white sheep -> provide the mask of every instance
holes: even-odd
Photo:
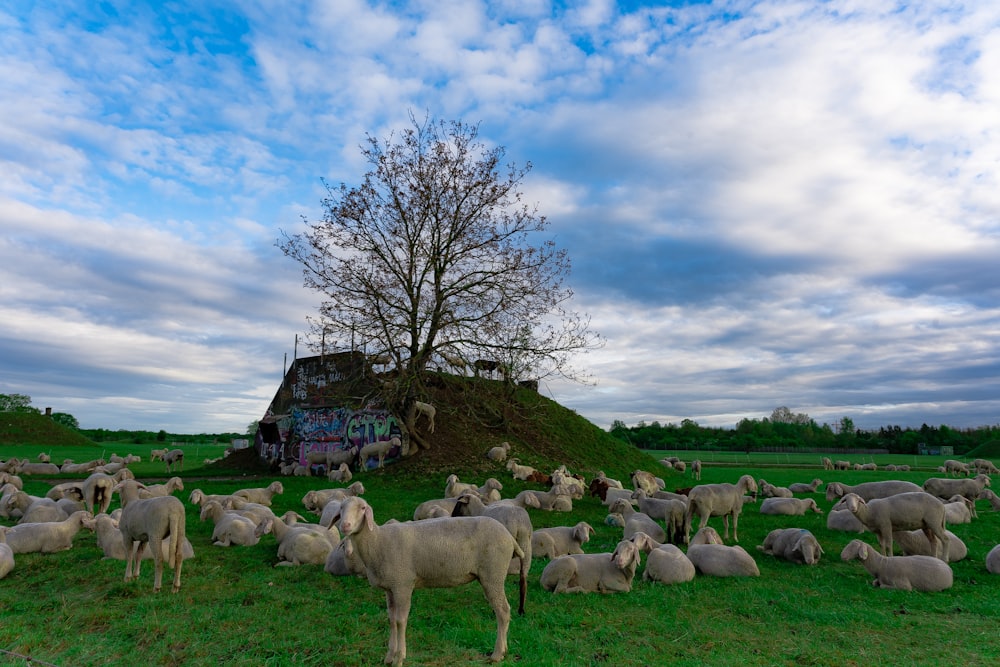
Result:
[[[470,483],[464,483],[459,481],[459,476],[455,474],[451,474],[446,478],[445,497],[450,498],[456,498],[464,493],[471,492],[477,492],[477,485]]]
[[[776,556],[797,563],[812,565],[818,563],[823,552],[821,545],[812,533],[806,529],[794,528],[773,529],[765,538],[764,542],[756,548],[764,553]]]
[[[1000,543],[992,548],[985,558],[985,564],[988,572],[994,574],[1000,574]]]
[[[168,451],[167,449],[152,449],[150,452],[150,462],[158,461],[163,461]]]
[[[821,462],[824,470],[834,470],[834,465],[832,461],[829,457],[822,457]]]
[[[944,503],[945,513],[945,520],[947,524],[952,524],[971,523],[973,518],[977,516],[975,512],[975,502],[957,494]]]
[[[331,469],[327,474],[328,481],[339,481],[345,483],[351,482],[353,475],[347,463],[340,463],[339,468]]]
[[[363,563],[358,556],[356,550],[348,548],[349,543],[346,539],[342,539],[330,552],[324,565],[324,571],[334,576],[366,576],[366,569]]]
[[[481,486],[476,489],[476,492],[485,503],[494,503],[501,499],[501,492],[504,486],[495,478],[491,477]]]
[[[325,505],[332,500],[343,500],[350,496],[362,495],[366,492],[362,482],[357,481],[344,488],[337,488],[314,490],[310,490],[304,495],[302,500],[303,504],[308,511],[316,513],[320,513]]]
[[[766,515],[794,515],[801,516],[810,510],[815,513],[822,513],[815,500],[811,498],[777,497],[770,497],[763,500],[760,507],[760,513]]]
[[[652,519],[663,521],[666,528],[666,542],[679,543],[683,538],[684,525],[687,508],[687,498],[682,496],[678,498],[667,499],[661,498],[648,498],[643,490],[639,489],[633,492],[632,497],[637,503],[639,511],[647,515]]]
[[[0,486],[4,486],[11,483],[17,490],[23,490],[23,480],[18,476],[5,471],[0,473]]]
[[[54,500],[47,498],[33,498],[21,491],[8,498],[8,504],[12,513],[14,507],[18,507],[22,514],[17,523],[29,523],[63,521],[76,511],[84,510],[85,508],[81,502],[68,498]],[[26,505],[23,501],[32,498]]]
[[[631,479],[633,486],[633,490],[643,489],[650,498],[657,491],[662,490],[665,486],[660,478],[647,471],[640,470],[636,470],[631,473]]]
[[[68,474],[93,473],[99,466],[104,464],[104,461],[97,459],[78,464],[66,459],[60,468],[60,472],[64,474]]]
[[[533,553],[533,530],[530,517],[526,509],[517,506],[494,504],[486,505],[478,495],[472,494],[463,494],[457,500],[452,516],[456,517],[465,516],[488,516],[500,522],[511,533],[524,555],[520,557],[513,557],[508,566],[508,575],[515,574],[521,575],[519,580],[526,583]],[[518,611],[523,616],[525,608],[521,607]]]
[[[51,463],[42,463],[23,461],[15,467],[15,473],[19,475],[56,475],[60,473],[60,467]]]
[[[275,517],[267,528],[257,529],[262,533],[269,530],[273,533],[278,543],[277,553],[278,561],[275,566],[295,566],[303,564],[313,564],[324,565],[330,553],[341,540],[336,526],[323,527],[315,524],[288,524],[280,518]]]
[[[587,523],[582,521],[573,526],[559,526],[537,529],[533,531],[531,538],[532,557],[553,559],[563,555],[584,553],[582,545],[589,541],[590,537],[596,531]]]
[[[189,496],[188,502],[203,507],[206,502],[214,501],[224,505],[232,496],[229,494],[206,494],[200,489],[194,489]]]
[[[214,546],[227,547],[232,545],[249,546],[257,544],[260,538],[257,534],[258,523],[252,518],[234,511],[227,511],[222,505],[215,501],[208,501],[201,507],[200,520],[212,519],[214,527],[211,539]]]
[[[865,527],[855,515],[847,509],[842,499],[832,507],[827,516],[826,526],[830,530],[845,532],[862,533],[866,531]]]
[[[800,493],[813,493],[817,492],[819,486],[823,484],[822,480],[818,478],[814,478],[811,483],[792,483],[787,487],[793,494]]]
[[[377,468],[384,468],[384,462],[390,451],[394,448],[402,448],[400,437],[394,436],[388,440],[379,441],[368,443],[361,447],[358,456],[362,466],[366,466],[367,460],[374,457],[377,461]]]
[[[775,497],[786,498],[790,498],[794,495],[791,490],[785,487],[779,487],[771,484],[761,478],[758,483],[758,487],[761,495],[765,498],[771,498]]]
[[[34,553],[52,553],[71,549],[73,539],[83,526],[83,521],[91,515],[86,510],[80,510],[61,522],[27,523],[7,528],[6,533],[7,542],[13,554]]]
[[[678,547],[672,544],[661,544],[642,532],[638,532],[629,539],[643,552],[647,554],[646,566],[643,575],[644,581],[653,581],[665,584],[683,583],[694,579],[696,572],[694,565]]]
[[[636,544],[628,540],[621,540],[613,553],[575,554],[561,556],[549,562],[541,572],[540,583],[543,589],[556,593],[577,593],[596,592],[605,593],[630,591],[636,570],[641,560],[641,552]]]
[[[691,474],[694,479],[698,481],[701,481],[702,463],[700,460],[696,459],[691,461]]]
[[[432,518],[451,516],[458,500],[457,496],[449,498],[433,499],[420,503],[415,510],[413,516],[413,521],[419,521]]]
[[[526,490],[519,493],[513,498],[502,499],[491,504],[500,505],[507,504],[521,507],[525,509],[541,509],[541,504],[538,498],[532,490]]]
[[[119,525],[127,555],[125,582],[139,578],[142,555],[148,545],[153,550],[154,568],[154,593],[161,589],[163,563],[161,542],[165,539],[169,541],[167,564],[174,572],[172,587],[174,593],[179,591],[183,557],[182,545],[185,537],[186,517],[183,504],[174,495],[144,499],[139,498],[140,484],[132,480],[123,480],[114,489],[120,494],[122,509]]]
[[[436,408],[431,404],[420,401],[415,401],[414,405],[416,412],[414,420],[421,415],[425,416],[428,421],[428,433],[434,433],[435,429],[435,422]]]
[[[893,543],[892,531],[922,529],[930,540],[932,535],[939,541],[940,549],[935,546],[935,556],[940,552],[945,561],[948,557],[948,537],[946,533],[944,504],[938,499],[924,492],[909,492],[867,501],[855,494],[845,496],[845,505],[848,510],[855,514],[864,526],[877,536],[884,556],[891,556]]]
[[[883,556],[875,549],[860,540],[852,540],[841,553],[841,560],[846,561],[854,559],[861,560],[866,570],[875,577],[872,586],[893,589],[927,591],[940,591],[950,588],[953,583],[953,573],[949,565],[938,558],[922,555],[900,556]]]
[[[14,569],[15,565],[14,553],[6,541],[6,532],[7,528],[4,526],[0,526],[0,579],[2,579]]]
[[[616,479],[608,478],[603,470],[598,470],[595,475],[594,479],[601,480],[609,487],[607,488],[623,489],[622,482]]]
[[[612,504],[608,511],[614,514],[620,514],[625,522],[623,533],[624,538],[628,539],[636,533],[641,532],[645,533],[658,542],[662,543],[667,541],[666,531],[653,518],[646,514],[638,511],[627,501],[623,499],[619,499]]]
[[[48,463],[52,461],[48,453],[40,452],[37,456],[38,461],[44,463]]]
[[[946,473],[950,474],[966,476],[970,475],[970,469],[969,465],[953,459],[949,459],[944,462],[943,466]]]
[[[971,466],[976,473],[993,474],[1000,475],[1000,470],[992,461],[985,459],[978,458],[973,460]]]
[[[695,515],[700,517],[699,530],[705,527],[711,516],[724,516],[725,539],[728,539],[730,516],[733,524],[733,539],[738,542],[738,517],[742,510],[744,494],[748,492],[756,494],[758,486],[751,475],[742,475],[736,484],[723,483],[700,485],[693,487],[688,495],[688,507],[685,518],[685,542],[689,542],[692,520]]]
[[[501,462],[505,461],[509,454],[511,447],[509,442],[504,441],[498,446],[492,447],[486,454],[487,459],[494,461]]]
[[[922,491],[921,487],[914,483],[901,480],[886,480],[884,481],[867,482],[852,486],[838,482],[831,482],[827,484],[825,497],[827,501],[834,501],[850,493],[854,493],[865,500],[888,497],[896,494],[909,492]]]
[[[955,479],[945,478],[928,478],[923,485],[923,490],[932,495],[944,500],[956,495],[961,495],[974,501],[985,488],[991,486],[990,477],[981,473],[972,478]]]
[[[489,517],[465,517],[433,519],[419,522],[376,525],[371,506],[361,498],[351,497],[342,503],[341,531],[365,566],[370,585],[385,589],[390,627],[389,647],[385,660],[386,664],[401,665],[406,655],[406,628],[413,588],[454,587],[478,579],[497,620],[497,635],[491,661],[501,661],[507,652],[507,636],[511,613],[504,589],[508,566],[512,556],[524,557],[515,539],[503,525]]]
[[[97,546],[102,550],[105,558],[126,561],[126,553],[121,533],[118,526],[118,521],[107,514],[99,514],[95,517],[87,518],[82,522],[84,526],[95,533]],[[189,540],[185,537],[182,547],[182,558],[186,560],[194,557],[194,550]],[[167,560],[168,556],[169,541],[165,541],[161,543],[162,558]],[[153,559],[153,552],[149,549],[145,549],[142,558],[146,560]]]
[[[934,552],[937,545],[929,541],[925,533],[921,530],[913,530],[909,531],[893,531],[894,544],[898,544],[904,555],[923,555],[934,556]],[[968,554],[967,546],[960,538],[950,531],[945,531],[949,539],[948,562],[957,562],[966,558]]]
[[[247,488],[234,491],[231,496],[242,498],[250,502],[261,504],[266,506],[270,506],[274,495],[283,494],[284,488],[280,481],[273,481],[266,487]]]
[[[175,465],[179,466],[179,470],[183,472],[184,452],[182,449],[173,449],[164,454],[163,459],[167,472],[172,472]]]
[[[636,492],[631,489],[615,488],[608,487],[602,504],[609,507],[616,501],[620,499],[624,499],[632,505],[638,505],[637,501],[632,495]]]
[[[571,493],[571,488],[564,486],[557,485],[545,492],[530,489],[522,491],[518,496],[525,495],[533,495],[537,500],[539,505],[539,509],[546,511],[568,512],[572,511],[573,507]]]
[[[170,495],[175,491],[184,490],[183,482],[180,477],[170,477],[166,483],[160,484],[146,485],[145,488],[140,488],[139,498],[143,499]]]
[[[706,526],[698,531],[691,539],[687,552],[687,556],[698,572],[704,575],[720,577],[739,577],[760,576],[759,569],[753,557],[740,546],[729,546],[722,544],[722,540],[714,528]]]
[[[506,465],[507,470],[511,472],[514,478],[525,482],[535,471],[534,467],[519,464],[517,458],[510,458]]]

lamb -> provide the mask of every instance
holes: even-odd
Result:
[[[175,594],[180,588],[180,579],[183,561],[183,541],[185,537],[186,519],[183,503],[174,496],[167,496],[144,499],[139,499],[139,489],[141,485],[133,480],[125,480],[117,484],[114,490],[119,492],[123,509],[119,522],[123,543],[127,552],[125,582],[139,578],[142,555],[148,545],[152,548],[154,563],[154,593],[161,589],[163,565],[161,541],[168,538],[167,563],[174,571],[172,590]]]
[[[347,463],[340,463],[339,467],[335,469],[331,469],[327,474],[328,481],[339,481],[345,483],[351,482],[353,475]]]
[[[394,448],[402,448],[400,437],[394,436],[388,440],[386,440],[368,443],[361,447],[358,456],[362,466],[366,466],[369,459],[373,458],[377,459],[377,468],[384,468],[384,462],[390,451]]]
[[[793,494],[790,489],[783,487],[778,487],[769,483],[765,479],[760,479],[759,484],[760,494],[766,498],[780,497],[781,498],[791,498]]]
[[[4,526],[0,526],[0,579],[6,577],[13,569],[15,565],[14,553],[6,541],[6,532],[7,528]]]
[[[167,449],[152,449],[150,452],[150,462],[157,461],[163,461],[168,451]]]
[[[145,499],[155,497],[160,497],[170,495],[175,491],[184,490],[182,479],[176,476],[171,478],[164,484],[148,485],[140,489],[139,495],[140,499]]]
[[[752,556],[739,546],[725,546],[717,532],[712,527],[704,527],[698,531],[692,539],[687,551],[687,556],[697,571],[704,575],[720,577],[747,577],[760,575],[759,569]]]
[[[659,543],[667,542],[667,535],[664,529],[650,516],[633,508],[631,504],[622,498],[612,504],[608,511],[614,514],[620,514],[623,518],[625,523],[623,532],[624,538],[628,539],[638,532],[644,532]]]
[[[582,521],[573,526],[561,526],[542,528],[532,531],[531,542],[532,557],[553,559],[563,555],[585,553],[581,546],[590,540],[590,536],[596,531],[587,523]]]
[[[854,493],[866,501],[878,498],[884,498],[897,494],[910,492],[921,491],[921,487],[911,482],[899,480],[887,480],[885,481],[867,482],[852,486],[837,482],[827,484],[825,497],[827,501],[833,501],[850,493]]]
[[[655,492],[663,489],[665,485],[661,484],[661,480],[648,471],[636,470],[631,473],[631,479],[633,486],[633,490],[643,489],[650,498]]]
[[[811,498],[805,499],[791,497],[772,497],[764,499],[760,507],[760,513],[767,515],[795,515],[800,516],[804,515],[808,509],[816,513],[822,513],[815,500]]]
[[[184,451],[181,449],[173,449],[164,454],[163,459],[167,472],[173,472],[173,466],[178,465],[180,471],[183,471]]]
[[[688,494],[688,507],[685,518],[685,542],[689,541],[692,520],[695,515],[700,517],[699,530],[705,527],[711,516],[724,516],[725,538],[728,539],[730,517],[732,517],[733,531],[733,539],[738,542],[738,518],[743,506],[743,495],[748,492],[756,494],[757,487],[752,475],[742,475],[736,484],[722,483],[695,486]]]
[[[861,560],[866,570],[875,577],[871,584],[876,587],[904,590],[933,591],[945,590],[951,587],[953,582],[953,572],[947,563],[934,557],[922,555],[901,556],[897,557],[881,555],[874,549],[860,540],[852,540],[841,553],[841,560],[846,561],[854,559]]]
[[[201,522],[211,518],[214,524],[212,536],[213,546],[228,547],[232,545],[251,546],[259,542],[260,537],[257,533],[258,524],[254,519],[233,511],[227,511],[222,505],[215,501],[208,501],[202,507],[200,515]]]
[[[104,554],[104,558],[126,561],[126,553],[121,533],[118,527],[118,521],[107,514],[98,514],[97,516],[84,519],[83,526],[95,533],[97,545]],[[186,560],[194,557],[194,550],[189,540],[185,537],[182,548],[182,558]],[[168,554],[169,542],[164,540],[161,544],[162,557],[167,560]],[[147,548],[141,558],[148,560],[153,558],[153,552]]]
[[[36,553],[53,553],[70,549],[73,539],[83,526],[83,521],[91,515],[87,511],[83,510],[73,513],[69,518],[59,522],[28,523],[6,528],[6,541],[13,554]]]
[[[904,531],[893,531],[894,543],[899,545],[904,555],[921,555],[934,556],[934,552],[937,545],[930,542],[922,530]],[[968,549],[964,542],[951,531],[945,531],[949,538],[948,562],[959,562],[968,556]]]
[[[506,469],[511,472],[514,478],[519,480],[526,481],[531,474],[535,472],[534,467],[519,464],[517,458],[512,458],[507,461]]]
[[[641,560],[641,552],[634,542],[627,540],[621,540],[613,553],[575,554],[561,556],[549,562],[542,571],[539,582],[544,590],[556,593],[575,593],[598,592],[605,593],[630,591],[636,570]]]
[[[453,512],[452,516],[488,516],[500,522],[511,533],[524,555],[520,557],[513,557],[508,566],[508,574],[520,574],[520,581],[526,582],[530,567],[533,549],[533,531],[531,521],[526,509],[512,505],[484,504],[479,496],[472,494],[465,494],[459,497]],[[524,610],[521,606],[518,613],[524,615]]]
[[[1000,543],[999,545],[994,546],[987,555],[985,561],[986,568],[989,573],[996,574],[1000,574]]]
[[[937,540],[941,543],[935,546],[935,556],[941,551],[943,559],[948,560],[948,537],[946,533],[944,503],[925,492],[911,492],[893,495],[887,498],[875,499],[867,502],[855,494],[845,496],[845,505],[848,510],[855,514],[864,526],[878,537],[883,555],[892,556],[893,531],[922,529],[931,541]]]
[[[502,524],[490,517],[463,517],[434,519],[418,522],[375,525],[372,507],[361,498],[353,497],[343,501],[340,528],[365,567],[370,585],[385,589],[390,627],[389,649],[384,662],[399,667],[406,657],[406,628],[413,588],[421,587],[454,587],[478,579],[497,620],[497,635],[491,661],[501,661],[507,652],[507,636],[510,620],[510,607],[504,589],[508,565],[512,556],[525,557],[515,539]],[[523,596],[527,583],[520,583]]]
[[[501,462],[505,461],[509,454],[511,446],[510,443],[505,441],[501,443],[501,445],[491,448],[486,455],[487,459],[494,461]]]
[[[270,483],[267,487],[259,488],[247,488],[234,491],[231,495],[234,497],[242,498],[250,502],[261,504],[266,506],[270,506],[274,495],[282,494],[284,490],[282,483],[278,480]]]
[[[647,561],[643,576],[644,581],[654,581],[666,584],[682,583],[693,580],[696,573],[695,567],[684,553],[676,545],[659,543],[644,533],[640,532],[633,535],[630,539],[643,552],[647,554]]]
[[[971,500],[976,500],[985,487],[991,486],[990,477],[981,473],[972,478],[955,479],[943,478],[928,478],[923,485],[923,490],[940,499],[947,499],[959,494]]]
[[[420,401],[415,401],[414,406],[416,410],[414,421],[421,415],[425,416],[428,421],[428,433],[434,433],[435,429],[435,422],[436,408],[432,405],[428,403]]]
[[[764,553],[776,556],[792,562],[813,565],[818,563],[823,552],[821,545],[812,533],[805,529],[795,528],[773,529],[765,538],[764,542],[756,548]]]
[[[683,536],[684,524],[687,507],[687,500],[673,499],[647,498],[645,492],[640,489],[633,492],[632,497],[637,502],[639,511],[647,515],[652,519],[664,521],[666,528],[666,541],[675,544],[680,542]]]
[[[792,483],[787,487],[793,494],[798,493],[813,493],[817,492],[818,488],[823,482],[820,478],[814,478],[810,484],[802,483]]]

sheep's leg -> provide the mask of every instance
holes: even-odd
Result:
[[[485,595],[495,614],[497,621],[497,635],[493,653],[490,658],[492,662],[500,662],[507,653],[507,637],[511,616],[511,608],[506,596],[504,588],[505,574],[497,577],[492,577],[488,580],[480,579]]]
[[[163,558],[161,539],[157,538],[150,538],[150,547],[153,551],[154,567],[154,593],[159,592],[162,584]]]
[[[180,590],[181,583],[180,583],[183,560],[183,539],[178,539],[175,554],[175,565],[172,586],[172,592],[176,593]]]
[[[412,590],[401,590],[395,591],[389,590],[387,594],[387,602],[390,625],[390,632],[389,649],[384,663],[399,667],[403,662],[406,655],[406,626],[411,604]]]

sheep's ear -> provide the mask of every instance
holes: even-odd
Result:
[[[370,505],[366,505],[364,511],[364,516],[367,527],[369,531],[374,530],[374,524],[373,511]]]

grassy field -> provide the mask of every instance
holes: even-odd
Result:
[[[740,522],[740,543],[753,554],[762,572],[759,579],[718,579],[700,576],[686,584],[666,586],[641,581],[641,567],[632,591],[625,594],[556,596],[542,590],[537,581],[546,562],[534,561],[530,573],[527,614],[512,621],[506,665],[945,665],[992,662],[1000,658],[1000,578],[986,572],[983,557],[1000,539],[1000,515],[980,501],[980,516],[973,524],[949,526],[969,546],[969,558],[954,565],[955,587],[942,593],[910,593],[874,589],[860,562],[840,563],[839,552],[854,536],[826,530],[824,515],[777,517],[760,515],[755,505],[746,506]],[[146,565],[139,583],[123,583],[124,562],[102,560],[93,535],[81,532],[70,551],[50,555],[18,554],[16,567],[0,584],[0,664],[47,664],[61,665],[378,665],[386,652],[388,632],[384,595],[361,578],[334,578],[317,566],[276,567],[275,539],[266,535],[257,546],[221,548],[210,545],[211,524],[199,522],[196,508],[188,503],[188,533],[197,555],[184,566],[181,593],[152,593],[152,566]],[[417,590],[410,615],[407,665],[484,665],[495,637],[495,622],[476,583],[456,589]],[[891,477],[923,482],[935,466],[932,460],[913,473],[823,472],[815,454],[784,467],[771,454],[718,462],[700,453],[706,464],[702,482],[733,482],[744,472],[780,485],[816,478],[854,483]],[[378,520],[409,519],[420,501],[442,496],[446,478],[398,475],[389,469],[360,475]],[[759,553],[755,547],[771,529],[790,526],[807,528],[817,536],[827,553],[816,567],[793,565]],[[586,546],[588,552],[611,552],[622,531],[604,524],[606,509],[594,498],[577,501],[572,514],[532,512],[535,527],[590,522],[598,533]],[[198,468],[197,462],[222,450],[187,457],[183,501],[194,488],[217,494],[249,486],[266,486],[271,477],[246,476],[243,471]],[[328,487],[324,479],[284,477],[285,492],[275,498],[275,511],[302,510],[301,498],[309,489]],[[649,452],[649,469],[666,478],[669,489],[693,484],[689,477],[666,471],[656,462],[669,452]],[[136,447],[145,460],[133,468],[140,479],[163,479],[163,464],[147,462],[148,446]],[[527,487],[498,467],[496,474],[508,497]],[[40,495],[61,478],[26,480],[27,492]],[[0,459],[38,452],[4,447]],[[508,598],[516,600],[516,581],[508,579]],[[832,504],[815,494],[824,511]],[[721,530],[721,518],[710,522]]]

